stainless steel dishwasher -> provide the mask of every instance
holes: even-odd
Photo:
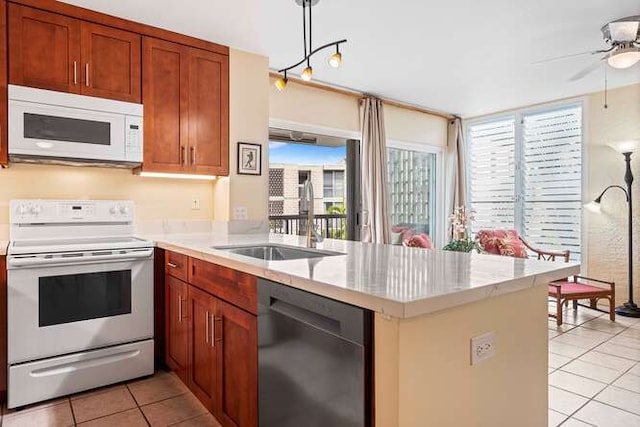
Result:
[[[372,376],[371,369],[372,313],[363,309],[259,278],[258,334],[259,384],[259,427],[364,427],[372,424],[371,393]]]

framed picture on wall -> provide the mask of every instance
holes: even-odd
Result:
[[[261,175],[261,152],[262,146],[259,144],[255,144],[242,142],[238,142],[238,157],[237,173],[243,175]]]

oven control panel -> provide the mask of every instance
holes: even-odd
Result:
[[[81,223],[132,223],[134,219],[134,206],[132,201],[84,200],[11,200],[10,205],[10,224],[42,224]]]

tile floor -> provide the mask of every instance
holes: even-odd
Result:
[[[615,322],[611,322],[606,314],[580,306],[575,313],[571,307],[564,310],[565,322],[560,328],[556,326],[555,320],[549,320],[549,426],[575,427],[582,426],[601,426],[605,427],[624,426],[640,427],[640,320],[618,316]],[[550,302],[550,311],[555,313],[555,305]]]
[[[565,312],[565,323],[557,328],[554,320],[549,320],[549,426],[577,427],[582,426],[640,426],[640,319],[618,318],[616,322],[610,322],[606,314],[580,307],[576,313],[569,307]],[[33,405],[18,411],[3,409],[0,421],[2,427],[49,427],[84,426],[97,427],[120,426],[134,427],[141,426],[204,426],[220,427],[218,423],[186,388],[173,373],[159,372],[151,377]],[[549,310],[556,311],[552,302]]]
[[[173,373],[161,371],[151,377],[83,393],[30,406],[18,411],[2,408],[1,427],[65,427],[69,426],[104,427],[172,426],[187,427],[220,427],[219,423],[209,414],[205,408],[187,389]]]

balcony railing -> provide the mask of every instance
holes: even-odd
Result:
[[[322,235],[327,238],[340,239],[346,239],[346,215],[334,214],[320,214],[314,216],[314,224],[319,227]],[[306,216],[302,215],[269,215],[270,229],[271,233],[298,235],[303,234],[306,226]]]

